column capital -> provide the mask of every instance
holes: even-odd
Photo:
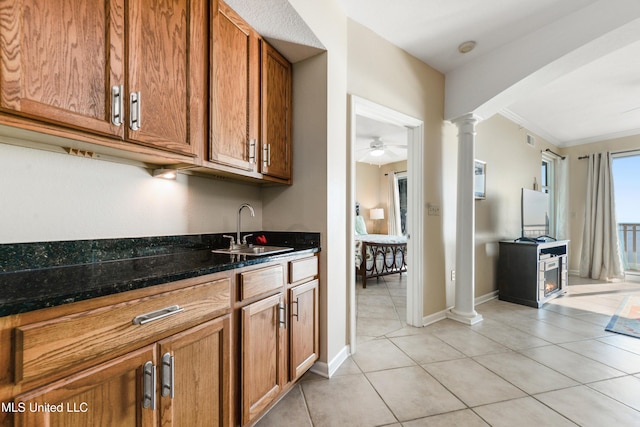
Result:
[[[450,121],[454,124],[460,129],[467,127],[471,127],[473,129],[477,123],[483,120],[481,117],[473,113],[467,113],[467,114],[457,117]]]

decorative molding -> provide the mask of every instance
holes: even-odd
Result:
[[[499,114],[518,125],[524,128],[526,131],[534,133],[540,136],[548,142],[559,147],[562,146],[561,141],[548,132],[544,129],[539,127],[517,114],[508,109],[504,109],[500,111],[499,110]]]
[[[424,240],[425,197],[422,185],[415,184],[424,182],[424,124],[409,129],[409,143],[407,168],[409,172],[408,205],[408,230],[412,231],[407,241],[407,253],[412,254],[423,254]],[[424,297],[424,261],[413,263],[408,274],[407,293],[407,301],[412,303],[407,304],[407,322],[414,326],[423,325]]]
[[[483,320],[483,316],[477,313],[470,315],[457,313],[452,310],[447,312],[447,318],[451,319],[470,326],[477,324]]]

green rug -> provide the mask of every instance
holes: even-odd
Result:
[[[640,297],[627,296],[618,308],[616,313],[611,319],[605,330],[638,338],[640,338]]]

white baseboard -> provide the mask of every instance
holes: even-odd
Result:
[[[317,362],[311,367],[310,371],[315,374],[316,374],[325,378],[331,378],[332,376],[350,355],[350,346],[346,345],[328,364],[324,362]]]
[[[477,298],[475,298],[475,305],[478,305],[489,301],[498,297],[500,291],[496,290],[484,295]]]
[[[423,326],[427,326],[434,323],[447,318],[447,314],[452,307],[448,307],[447,309],[423,317]],[[474,299],[474,304],[477,305],[487,302],[498,297],[498,289],[489,293]]]
[[[447,310],[442,310],[444,311],[437,312],[433,314],[426,316],[423,317],[423,326],[427,326],[434,323],[438,322],[438,321],[446,319],[446,314]]]

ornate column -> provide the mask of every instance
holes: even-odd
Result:
[[[447,313],[447,317],[469,325],[476,324],[482,320],[482,316],[475,311],[475,213],[474,184],[475,136],[475,126],[478,121],[478,117],[471,113],[452,121],[458,126],[458,170],[457,175],[458,179],[456,231],[456,257],[455,306]]]

